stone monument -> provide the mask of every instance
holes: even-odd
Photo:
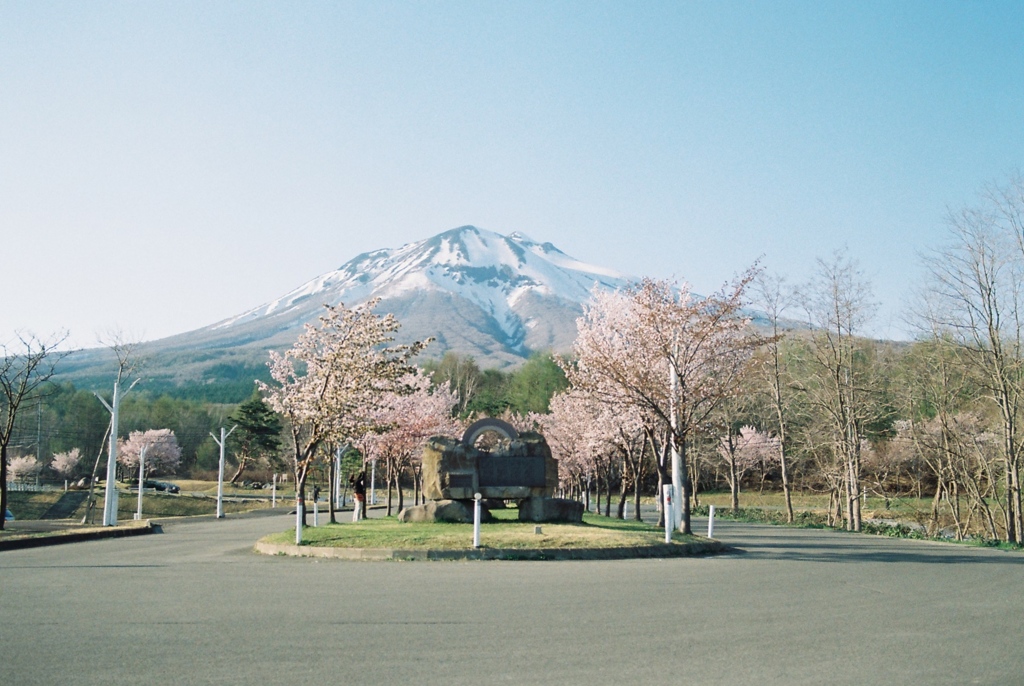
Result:
[[[438,436],[429,439],[424,449],[422,474],[424,497],[431,501],[423,505],[404,509],[398,516],[401,521],[441,521],[472,522],[473,497],[479,492],[486,504],[494,506],[507,500],[518,500],[520,521],[543,522],[582,522],[582,503],[552,497],[558,484],[558,465],[542,435],[534,432],[519,433],[510,424],[496,419],[488,418],[477,421],[467,429],[461,440]],[[476,447],[477,440],[491,431],[500,437],[493,449],[485,450]],[[490,514],[488,510],[483,516],[483,521],[488,521]]]

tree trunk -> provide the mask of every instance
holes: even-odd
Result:
[[[387,485],[386,508],[386,516],[389,517],[392,515],[392,501],[393,491],[392,480],[389,475],[387,479]]]
[[[624,477],[620,481],[620,488],[619,501],[617,507],[617,518],[624,520],[625,518],[625,507],[628,497],[628,480]]]
[[[785,440],[780,432],[779,446],[781,475],[783,488],[785,505],[787,516],[787,523],[794,523],[794,513],[793,509],[791,489],[788,476],[787,462],[785,452]]]
[[[642,521],[641,506],[641,479],[636,479],[634,483],[634,519],[637,521]]]
[[[412,474],[413,472],[414,490],[414,506],[420,505],[421,493],[422,466],[418,467],[413,467]]]
[[[0,516],[0,531],[5,530],[6,518],[6,513],[8,506],[8,486],[7,482],[8,462],[7,455],[8,449],[7,442],[0,442],[0,511],[2,511],[2,516]]]
[[[230,479],[229,484],[236,485],[243,472],[247,466],[249,461],[248,457],[244,456],[239,456],[239,460],[237,468],[234,474]]]
[[[731,508],[735,513],[739,508],[739,480],[735,461],[735,457],[731,457],[728,464],[729,470],[729,479],[731,502]]]
[[[329,486],[328,491],[329,513],[329,520],[331,524],[337,524],[335,505],[335,485],[338,478],[336,471],[336,461],[330,458],[328,465],[328,480]]]
[[[692,535],[691,518],[691,507],[690,502],[693,494],[693,490],[688,467],[688,457],[687,442],[685,438],[681,441],[680,452],[681,469],[683,481],[682,512],[682,520],[683,534]]]
[[[605,516],[610,518],[611,502],[612,494],[611,471],[610,466],[606,473],[605,488],[606,486]]]
[[[395,480],[398,497],[398,501],[397,512],[401,512],[404,508],[404,495],[401,482],[402,470],[397,470]]]
[[[300,514],[303,528],[308,526],[307,517],[307,510],[305,500],[305,487],[308,474],[308,470],[304,468],[296,472],[295,490],[296,506]]]
[[[1024,515],[1022,515],[1022,502],[1020,482],[1019,467],[1015,458],[1011,463],[1010,468],[1010,493],[1011,509],[1014,525],[1014,533],[1013,542],[1019,545],[1024,544]]]

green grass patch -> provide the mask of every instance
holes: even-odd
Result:
[[[778,525],[787,525],[786,514],[784,510],[753,508],[741,508],[737,510],[733,510],[727,507],[716,505],[716,519],[757,523],[764,523]],[[828,528],[827,518],[825,514],[810,510],[794,511],[794,521],[791,525],[807,528]],[[709,507],[706,503],[692,509],[692,514],[698,516],[709,516]]]
[[[728,505],[729,494],[702,494],[702,504],[691,511],[696,516],[708,516],[710,503],[716,505],[716,519],[807,528],[830,528],[835,531],[846,532],[843,527],[829,527],[826,512],[821,509],[794,510],[794,522],[787,523],[785,511],[774,500],[782,501],[782,494],[766,494],[757,500],[768,503],[761,507],[743,507],[734,511]],[[961,541],[941,536],[930,536],[921,528],[903,523],[863,521],[860,533],[897,538],[938,541],[949,543],[957,543],[979,547],[987,547],[1010,551],[1024,551],[1024,547],[1011,543],[974,536]],[[906,499],[897,507],[891,507],[882,511],[864,511],[865,517],[880,516],[896,518],[901,516],[912,522],[924,521],[923,510],[911,506],[930,507],[930,501],[919,501]]]
[[[492,511],[497,521],[481,525],[481,547],[498,549],[578,549],[640,547],[664,544],[664,530],[642,522],[618,520],[585,513],[583,524],[537,524],[519,522],[517,509]],[[303,529],[303,546],[323,547],[410,549],[438,549],[459,550],[472,548],[473,524],[423,523],[403,523],[394,518],[363,520],[357,523],[343,523]],[[294,529],[265,537],[263,541],[276,544],[294,544]],[[707,540],[696,536],[685,536],[676,532],[672,538],[675,543]],[[540,526],[542,533],[535,534],[535,526]]]
[[[194,497],[187,495],[175,495],[157,492],[146,492],[143,496],[143,518],[174,517],[216,514],[216,497]],[[64,491],[46,491],[40,492],[12,491],[8,494],[10,508],[18,520],[28,520],[43,519],[51,509],[64,495]],[[137,510],[137,492],[119,490],[118,511],[120,520],[131,519]],[[239,502],[224,500],[225,513],[240,513],[269,507],[268,503],[257,500],[247,500]],[[99,519],[104,506],[104,493],[101,487],[96,494],[96,502],[93,511]],[[71,512],[67,519],[81,519],[85,514],[85,501]]]

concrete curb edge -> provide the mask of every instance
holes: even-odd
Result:
[[[88,531],[42,536],[19,538],[0,541],[0,551],[31,548],[111,538],[116,538],[152,534],[158,530],[151,522],[147,521],[144,526],[123,527],[125,528],[113,527]]]
[[[397,560],[401,561],[484,560],[605,560],[694,556],[724,552],[727,548],[722,542],[710,539],[702,542],[617,548],[553,549],[498,549],[494,548],[437,550],[433,549],[349,548],[305,546],[256,542],[254,550],[260,554],[370,561]]]

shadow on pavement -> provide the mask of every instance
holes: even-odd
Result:
[[[849,564],[854,563],[904,563],[994,565],[1024,566],[1024,554],[1012,551],[962,547],[957,545],[905,539],[893,539],[853,533],[804,531],[784,533],[771,526],[762,539],[748,530],[737,536],[723,536],[721,540],[729,546],[724,555],[741,555],[748,559]]]

